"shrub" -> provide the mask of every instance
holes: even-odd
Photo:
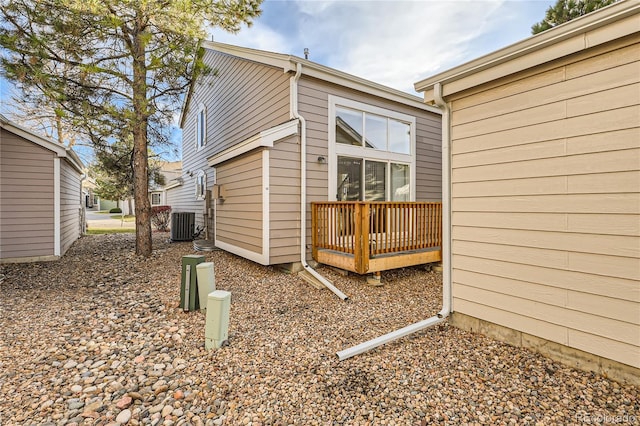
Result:
[[[117,207],[115,208],[113,208],[109,210],[109,213],[122,213],[122,209]]]
[[[150,219],[153,226],[159,231],[164,232],[168,231],[170,218],[171,206],[154,206],[151,210],[151,214]]]

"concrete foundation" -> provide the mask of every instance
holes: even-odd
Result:
[[[554,342],[506,327],[460,313],[454,311],[449,318],[450,324],[461,329],[478,333],[515,346],[527,348],[571,367],[581,370],[596,373],[613,380],[623,383],[629,383],[640,387],[640,369]]]

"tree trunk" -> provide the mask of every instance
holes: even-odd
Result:
[[[128,213],[126,214],[130,215],[134,214],[133,209],[132,203],[132,199],[130,196],[128,199],[127,197],[128,207]]]
[[[133,42],[134,55],[133,64],[133,106],[135,117],[133,128],[133,160],[136,237],[136,255],[148,257],[152,254],[152,247],[150,213],[151,208],[148,193],[148,146],[147,139],[148,119],[147,96],[147,86],[146,79],[147,73],[145,53],[145,34],[140,21]]]

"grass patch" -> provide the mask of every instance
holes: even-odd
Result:
[[[114,228],[104,229],[92,228],[86,230],[86,234],[90,235],[103,234],[110,234],[131,233],[135,233],[136,231],[135,229],[121,228]]]
[[[134,222],[135,220],[135,216],[133,215],[124,215],[124,222],[129,222],[127,223]],[[110,218],[120,220],[122,219],[122,216],[119,214],[115,214],[110,216],[112,217]]]

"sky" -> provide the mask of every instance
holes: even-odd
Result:
[[[310,60],[396,89],[415,94],[413,83],[531,36],[531,25],[543,19],[546,10],[556,0],[422,0],[400,1],[362,0],[267,0],[262,3],[262,13],[249,28],[244,26],[238,34],[230,34],[218,29],[211,30],[210,34],[215,41],[280,53],[304,57],[304,49],[308,47]],[[0,113],[11,109],[10,87],[0,79]],[[179,159],[179,149],[165,151],[167,160]],[[82,150],[81,156],[85,162],[90,160],[91,152]],[[173,141],[179,145],[180,133],[177,129]]]
[[[414,94],[413,84],[422,79],[519,41],[531,35],[531,26],[542,19],[547,8],[555,2],[551,0],[425,0],[403,1],[349,0],[266,0],[262,5],[263,13],[250,28],[245,27],[236,35],[213,29],[212,34],[215,41],[304,57],[304,48],[309,48],[310,60],[372,81]]]

